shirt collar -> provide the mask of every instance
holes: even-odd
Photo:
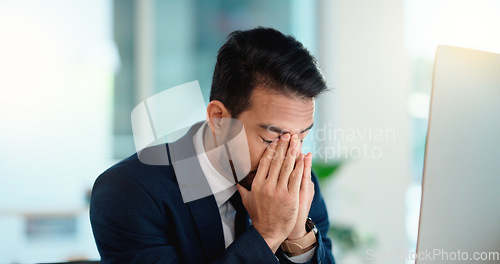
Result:
[[[213,193],[217,203],[218,207],[219,207],[229,200],[229,199],[237,190],[236,186],[234,182],[229,180],[218,172],[214,167],[208,158],[203,142],[203,137],[206,126],[207,128],[207,124],[205,121],[193,137],[193,141],[194,145],[200,165],[205,176]],[[217,149],[210,151],[219,151]]]

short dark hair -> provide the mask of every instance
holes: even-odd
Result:
[[[210,95],[210,101],[215,100],[221,101],[229,111],[232,117],[236,118],[249,107],[251,94],[255,87],[262,86],[290,97],[307,98],[314,98],[319,94],[327,89],[327,85],[315,59],[305,47],[292,36],[286,36],[275,29],[258,27],[250,30],[242,31],[235,31],[229,34],[227,40],[219,50],[214,71]]]

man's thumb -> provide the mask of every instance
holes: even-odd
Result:
[[[239,192],[242,199],[242,201],[243,201],[247,200],[248,196],[250,192],[251,191],[249,191],[244,187],[238,183],[237,182],[236,186]]]

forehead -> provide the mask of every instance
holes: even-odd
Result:
[[[313,122],[314,110],[315,104],[312,98],[305,99],[287,96],[280,93],[271,91],[257,86],[252,93],[251,104],[247,114],[252,115],[252,123],[259,125],[272,125],[289,132],[296,133],[309,127]]]

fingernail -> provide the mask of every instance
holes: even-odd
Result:
[[[281,139],[285,140],[289,140],[290,139],[290,135],[287,133],[288,134],[283,134],[281,137]]]
[[[291,137],[294,139],[298,139],[298,138],[297,134],[295,134]]]

